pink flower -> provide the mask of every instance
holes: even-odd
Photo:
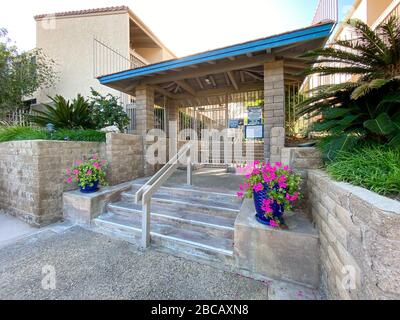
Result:
[[[289,171],[290,169],[288,165],[287,164],[284,168],[285,171]]]
[[[295,192],[292,197],[291,195],[287,193],[285,197],[286,199],[287,200],[291,202],[292,202],[296,201],[299,197],[299,193],[297,192]]]
[[[74,169],[73,172],[74,175],[78,175],[79,174],[79,170],[78,169]]]
[[[270,219],[269,224],[270,226],[274,228],[276,228],[280,226],[275,222],[277,221],[271,220]]]
[[[252,172],[252,175],[257,175],[261,173],[260,169],[256,168],[254,168]]]
[[[285,183],[287,178],[285,175],[282,175],[278,180],[278,184],[279,188],[282,188],[283,189],[287,187],[287,184]]]
[[[68,185],[69,184],[72,184],[73,180],[72,176],[71,178],[70,176],[67,180]]]
[[[66,174],[69,175],[71,174],[71,169],[69,168],[66,169]]]
[[[92,158],[93,160],[97,160],[98,156],[97,158],[97,154],[93,154]]]
[[[253,189],[255,192],[259,192],[263,190],[264,188],[262,184],[261,183],[257,183],[254,187]]]
[[[273,211],[271,207],[271,204],[274,202],[270,199],[264,199],[263,202],[262,206],[262,210],[267,213],[271,213]]]
[[[264,181],[267,183],[271,182],[271,177],[269,175],[265,174],[263,176]]]
[[[78,160],[73,163],[75,164],[73,165],[78,166],[82,164],[82,161],[80,160]]]
[[[238,198],[243,198],[244,197],[244,193],[242,192],[238,192],[237,195]]]
[[[93,173],[92,170],[88,170],[86,174],[89,176],[90,175]]]
[[[100,169],[101,167],[101,166],[98,162],[94,162],[96,163],[93,163],[93,165],[96,169]]]
[[[282,167],[282,163],[281,162],[277,162],[276,161],[275,166],[279,168]]]

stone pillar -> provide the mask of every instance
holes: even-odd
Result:
[[[137,134],[144,137],[148,131],[154,128],[154,89],[148,86],[143,85],[136,88],[136,130]]]
[[[284,68],[283,61],[278,61],[274,62],[269,62],[264,64],[264,124],[265,135],[264,142],[264,156],[266,161],[279,161],[277,154],[280,154],[280,149],[284,147],[285,135],[285,98],[284,75]],[[274,137],[271,136],[272,132],[274,133]],[[271,159],[271,152],[274,155]],[[280,128],[278,129],[273,130],[273,128]]]

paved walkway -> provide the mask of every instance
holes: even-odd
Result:
[[[294,285],[278,282],[260,282],[194,262],[158,252],[152,249],[143,253],[127,242],[114,239],[77,227],[65,227],[61,225],[48,228],[4,247],[0,248],[0,299],[217,299],[257,299],[261,300],[274,299],[312,299],[316,297],[314,291]],[[54,270],[55,278],[51,277]]]
[[[6,214],[0,212],[0,247],[6,245],[12,241],[16,239],[20,238],[33,233],[38,230],[34,228],[16,218]]]

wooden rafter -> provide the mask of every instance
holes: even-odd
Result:
[[[252,72],[246,71],[242,71],[254,79],[259,80],[263,80],[263,77],[260,76],[255,74]]]
[[[239,90],[239,87],[232,71],[228,71],[227,74],[229,78],[230,81],[235,89],[235,90]]]
[[[140,82],[143,84],[155,84],[185,79],[186,78],[200,77],[215,74],[226,72],[228,71],[254,67],[264,63],[274,61],[274,56],[261,55],[256,57],[248,58],[248,57],[237,59],[233,61],[226,60],[216,65],[210,66],[206,66],[199,68],[195,70],[184,70],[179,73],[169,74],[164,75],[152,78],[153,79],[144,79]]]
[[[196,96],[196,91],[184,80],[179,80],[175,81],[179,86],[189,93],[194,96]]]
[[[204,87],[204,86],[200,78],[195,78],[199,86],[203,91]]]

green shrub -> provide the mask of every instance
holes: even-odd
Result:
[[[52,124],[59,129],[95,129],[96,127],[91,118],[91,109],[88,101],[78,94],[77,98],[73,99],[71,102],[63,97],[58,95],[50,99],[54,102],[54,106],[49,105],[45,105],[46,111],[35,111],[36,114],[28,117],[30,121],[40,126],[44,127],[48,124]]]
[[[125,127],[129,124],[130,121],[128,116],[123,109],[122,104],[118,100],[118,98],[110,94],[104,96],[99,93],[92,88],[91,93],[92,95],[89,100],[91,112],[91,117],[92,121],[95,125],[95,129],[101,129],[110,126],[117,126],[122,133]]]
[[[100,142],[106,142],[106,134],[95,130],[69,130],[65,129],[57,130],[51,134],[46,130],[41,128],[37,128],[18,126],[7,126],[3,127],[0,127],[0,142],[14,141],[21,140],[60,140],[77,141]]]
[[[47,139],[48,135],[47,132],[41,129],[19,126],[8,126],[6,127],[0,127],[0,142],[12,141],[23,140],[32,140]]]
[[[348,152],[339,152],[335,160],[327,166],[327,170],[333,178],[337,180],[351,183],[351,184],[365,188],[383,195],[396,195],[400,194],[400,148],[376,147],[365,147]]]
[[[101,142],[105,142],[106,140],[106,133],[94,130],[89,129],[83,130],[74,130],[60,129],[53,133],[51,139],[54,140],[61,140],[78,141]]]

